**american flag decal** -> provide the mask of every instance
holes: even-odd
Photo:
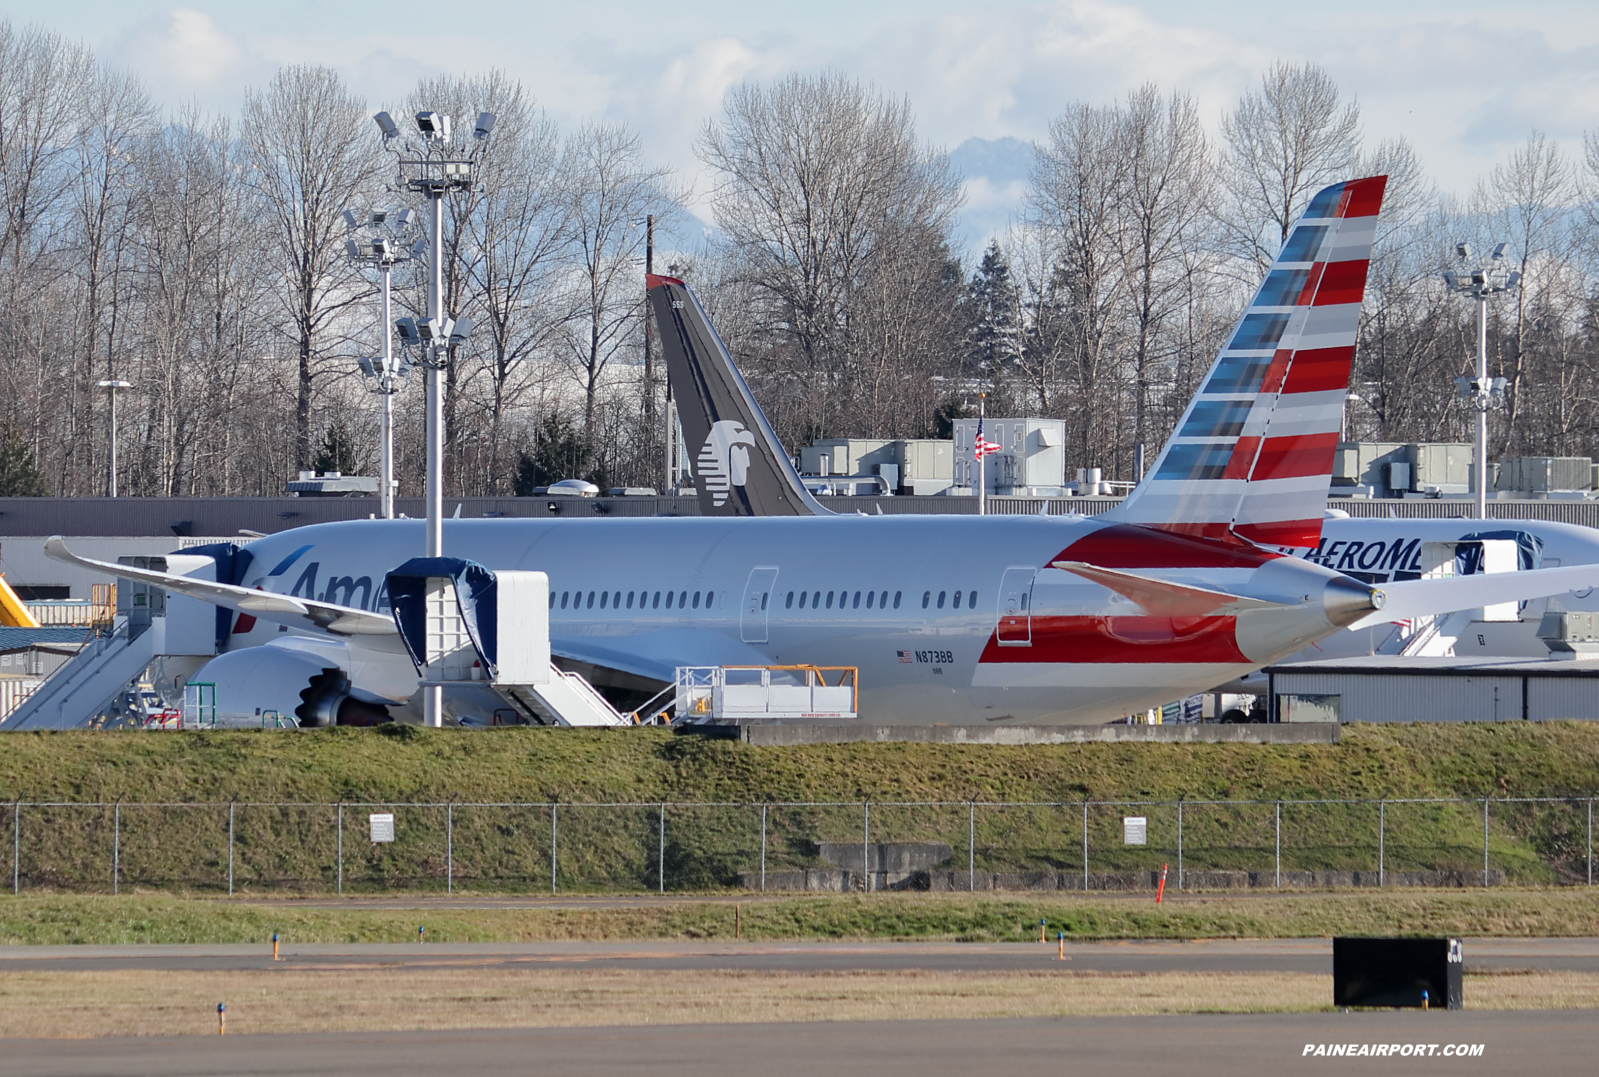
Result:
[[[897,655],[899,662],[903,664],[913,664],[913,657],[911,651],[903,650],[897,650]]]

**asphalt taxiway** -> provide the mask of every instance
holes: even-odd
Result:
[[[699,1025],[192,1037],[111,1038],[92,1040],[0,1040],[0,1074],[36,1077],[184,1077],[294,1075],[298,1077],[433,1077],[460,1072],[482,1077],[535,1073],[571,1077],[747,1077],[805,1077],[838,1072],[926,1077],[1025,1074],[1090,1073],[1098,1077],[1148,1077],[1156,1073],[1188,1077],[1349,1072],[1537,1074],[1542,1077],[1592,1073],[1599,1046],[1599,1011],[1529,1012],[1406,1012],[1168,1016]],[[1483,1046],[1481,1056],[1305,1058],[1306,1044],[1326,1044]]]

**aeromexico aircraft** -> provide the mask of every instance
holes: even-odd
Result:
[[[891,723],[1100,723],[1248,674],[1348,627],[1565,592],[1599,582],[1599,569],[1585,566],[1377,585],[1280,549],[1317,546],[1384,176],[1332,185],[1312,200],[1144,483],[1121,505],[1097,517],[833,515],[811,500],[784,455],[759,450],[776,441],[693,293],[682,281],[651,275],[646,283],[690,445],[697,444],[702,518],[446,521],[445,554],[492,570],[539,570],[549,575],[551,652],[606,685],[664,685],[680,665],[858,666],[862,718]],[[424,551],[423,521],[359,521],[303,527],[238,546],[216,548],[186,576],[79,560],[53,539],[53,555],[217,606],[221,649],[193,678],[216,684],[219,717],[241,719],[264,710],[298,714],[303,724],[356,723],[414,714],[418,679],[389,610],[387,574]]]

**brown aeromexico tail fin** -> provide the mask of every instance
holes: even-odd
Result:
[[[718,516],[792,516],[831,515],[807,491],[690,287],[679,279],[650,274],[646,280],[651,308],[658,328],[702,514]]]

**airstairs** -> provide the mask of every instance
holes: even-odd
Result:
[[[26,699],[4,722],[6,731],[71,729],[83,726],[91,717],[101,714],[163,652],[166,632],[164,618],[131,637],[127,618],[118,618],[114,631],[94,639]]]
[[[494,571],[474,562],[451,558],[415,558],[388,575],[388,591],[396,624],[425,687],[443,687],[446,706],[463,724],[531,724],[573,726],[616,726],[633,724],[578,674],[558,669],[551,661],[549,639],[549,593],[547,576],[542,572]]]
[[[215,653],[216,614],[214,608],[196,600],[167,594],[146,584],[130,583],[117,589],[117,609],[109,632],[90,638],[81,650],[52,674],[3,721],[4,731],[84,728],[105,712],[160,658],[170,656],[207,658]],[[127,562],[164,571],[170,567],[194,570],[210,563],[200,557],[145,557],[129,558]]]

